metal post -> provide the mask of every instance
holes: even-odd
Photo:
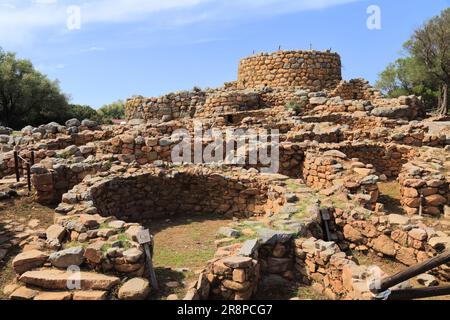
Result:
[[[35,154],[33,150],[31,152],[31,165],[32,167],[35,163]]]
[[[26,163],[27,177],[28,189],[31,193],[32,188],[31,183],[31,167],[29,162]]]
[[[16,151],[14,151],[14,164],[16,179],[18,183],[20,181],[19,164],[18,152]]]

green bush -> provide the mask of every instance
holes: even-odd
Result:
[[[294,111],[296,114],[297,115],[301,113],[302,109],[302,105],[297,101],[291,101],[287,103],[285,107],[287,111]]]

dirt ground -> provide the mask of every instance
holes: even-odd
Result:
[[[217,232],[220,227],[227,225],[233,221],[220,216],[212,215],[187,215],[185,216],[179,216],[166,220],[161,220],[155,221],[147,225],[151,232],[155,238],[155,252],[154,261],[156,273],[159,280],[161,292],[152,297],[163,299],[170,294],[177,294],[178,298],[183,298],[187,290],[188,285],[197,279],[199,273],[206,265],[208,260],[212,259],[216,250],[214,242],[216,240]]]
[[[39,224],[38,229],[41,228],[45,229],[53,223],[53,219],[54,209],[49,207],[43,206],[33,202],[31,197],[23,197],[19,198],[13,199],[0,203],[0,238],[5,240],[13,238],[27,228],[30,220],[35,219],[39,220]],[[3,287],[9,283],[14,279],[15,275],[12,269],[12,261],[15,255],[19,252],[18,243],[10,247],[6,257],[0,261],[0,299],[6,299],[3,295]],[[12,223],[16,224],[14,230],[5,228]],[[0,243],[0,247],[5,244]]]

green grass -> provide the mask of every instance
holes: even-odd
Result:
[[[86,242],[87,243],[81,243],[77,241],[72,241],[70,242],[69,242],[65,244],[64,245],[64,249],[74,248],[81,247],[85,248],[90,244]]]
[[[192,264],[199,265],[209,260],[213,257],[216,250],[213,248],[197,248],[196,250],[192,250],[187,256],[185,251],[181,251],[174,249],[163,247],[158,249],[157,253],[156,251],[157,257],[158,265],[166,266],[170,266],[173,268],[182,268]]]

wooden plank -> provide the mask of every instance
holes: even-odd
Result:
[[[372,293],[381,293],[398,284],[424,273],[441,265],[450,262],[450,250],[448,250],[443,253],[424,262],[410,267],[405,270],[394,275],[381,280],[380,286],[377,288],[371,288]]]
[[[143,245],[146,254],[147,264],[149,275],[152,287],[154,289],[158,291],[159,289],[159,287],[156,276],[153,266],[151,253],[150,251],[150,247],[148,243],[147,243]]]
[[[16,151],[14,151],[14,161],[15,169],[16,181],[18,182],[20,181],[19,164],[19,159],[18,152]]]
[[[418,288],[399,290],[393,290],[389,296],[388,300],[403,300],[420,299],[432,297],[436,297],[441,296],[450,295],[450,286],[443,286],[441,287]]]

